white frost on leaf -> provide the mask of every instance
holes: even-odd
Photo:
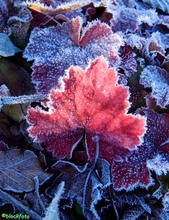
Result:
[[[20,49],[14,46],[14,45],[6,34],[2,33],[0,33],[0,56],[7,57],[12,56],[16,53],[21,51]]]
[[[58,82],[58,78],[64,74],[65,70],[69,68],[72,65],[78,65],[81,67],[86,67],[89,61],[94,59],[101,55],[102,55],[109,60],[111,66],[118,66],[120,62],[120,58],[118,52],[121,45],[123,45],[123,39],[121,35],[117,33],[113,33],[111,29],[108,25],[97,20],[90,22],[83,29],[83,22],[82,18],[78,16],[74,19],[68,22],[63,23],[61,26],[45,28],[44,29],[36,28],[32,31],[28,44],[24,52],[24,57],[29,61],[34,60],[34,63],[32,67],[33,71],[32,79],[36,86],[38,92],[45,93],[54,87],[55,87]]]
[[[163,54],[161,55],[165,56],[165,52],[167,51],[169,43],[168,40],[168,36],[166,35],[164,35],[159,32],[155,32],[151,34],[152,35],[148,37],[144,37],[137,35],[139,34],[129,34],[127,39],[126,41],[128,45],[139,50],[142,55],[152,62],[154,62],[154,58],[157,54],[158,53]]]
[[[10,92],[8,88],[5,84],[4,84],[0,86],[0,97],[5,96],[10,96]]]
[[[59,212],[59,204],[61,197],[62,193],[63,195],[65,183],[63,182],[62,182],[58,185],[57,192],[56,191],[55,195],[52,201],[49,206],[46,210],[45,217],[44,216],[43,220],[58,220],[60,219],[59,215],[60,217]]]
[[[124,6],[122,6],[120,7],[111,9],[111,10],[108,11],[113,14],[113,16],[111,20],[111,26],[113,31],[132,32],[136,32],[134,31],[139,30],[141,25],[146,23],[147,24],[150,26],[152,26],[160,19],[155,11],[156,10],[140,10],[132,8],[128,8]]]
[[[143,2],[149,4],[152,8],[156,9],[160,9],[165,12],[168,13],[169,13],[169,0],[142,0]]]
[[[153,159],[147,160],[147,166],[150,170],[154,171],[157,175],[167,174],[169,170],[169,162],[163,157],[161,156],[163,155],[157,154]]]
[[[51,0],[46,3],[46,1],[44,0],[16,0],[15,3],[15,5],[16,7],[25,6],[33,10],[37,11],[41,13],[47,13],[45,14],[55,15],[66,12],[73,11],[77,9],[81,8],[91,3],[93,3],[95,7],[106,6],[106,1],[104,0],[82,0],[71,0],[73,1],[67,0]]]
[[[162,108],[165,108],[169,103],[169,74],[166,70],[156,66],[150,66],[152,65],[148,66],[142,71],[142,72],[140,76],[140,83],[146,88],[152,88],[152,98],[154,98],[159,106]]]
[[[163,200],[162,203],[163,201],[164,210],[168,212],[169,212],[169,190],[164,196]]]

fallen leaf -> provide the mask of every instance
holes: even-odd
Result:
[[[45,181],[51,177],[51,174],[48,173],[43,170],[40,166],[39,160],[33,152],[26,150],[23,154],[21,150],[15,149],[11,149],[4,151],[0,151],[0,187],[5,190],[8,190],[16,192],[27,192],[32,190],[35,188],[34,177],[38,175],[39,181],[39,183],[42,185]]]

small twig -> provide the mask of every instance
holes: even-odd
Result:
[[[120,219],[119,216],[117,208],[115,204],[114,200],[112,200],[112,204],[115,212],[116,218],[118,220]]]
[[[48,97],[44,95],[23,95],[21,96],[11,96],[1,97],[1,101],[3,105],[19,104],[31,102],[36,102],[43,101]]]
[[[34,219],[38,220],[42,220],[42,217],[32,210],[24,205],[12,196],[6,192],[0,189],[0,197],[4,200],[11,204],[20,210],[24,211],[24,213],[28,214],[30,216]]]
[[[38,176],[36,176],[34,177],[35,187],[35,191],[36,195],[41,207],[43,209],[44,213],[46,209],[40,197],[39,192],[39,181]]]
[[[90,169],[88,174],[84,185],[83,195],[82,210],[84,214],[85,205],[86,197],[86,195],[85,197],[88,182],[89,182],[90,177],[96,165],[99,155],[99,137],[97,136],[93,137],[92,139],[96,144],[96,151],[94,161],[91,168]]]
[[[47,97],[46,95],[24,95],[20,96],[8,96],[0,97],[0,110],[3,106],[4,105],[11,105],[20,104],[32,102],[37,102],[44,101],[48,98]]]

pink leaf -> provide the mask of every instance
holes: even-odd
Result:
[[[81,18],[77,17],[69,22],[63,23],[62,26],[52,27],[47,28],[43,29],[36,28],[32,31],[29,43],[25,50],[24,55],[28,60],[35,60],[33,67],[33,80],[36,85],[37,91],[42,93],[46,93],[52,88],[56,86],[59,76],[63,75],[65,70],[72,65],[79,65],[82,67],[86,67],[89,60],[97,57],[103,55],[108,58],[111,66],[119,62],[118,50],[122,43],[122,38],[117,34],[113,34],[110,27],[106,24],[99,21],[95,21],[90,23],[84,28],[82,28],[83,23]]]
[[[122,86],[117,84],[118,77],[114,68],[108,68],[108,64],[104,58],[102,57],[92,61],[86,71],[77,66],[72,66],[60,80],[60,86],[52,90],[49,95],[50,101],[46,103],[49,109],[48,113],[40,108],[30,108],[27,116],[27,120],[31,126],[29,129],[29,134],[37,141],[43,142],[46,148],[50,151],[58,158],[71,158],[73,150],[85,133],[86,139],[86,148],[90,161],[92,161],[95,155],[95,144],[92,139],[93,136],[97,135],[99,136],[100,154],[99,156],[106,159],[111,163],[116,154],[119,152],[125,153],[126,149],[134,149],[137,145],[141,144],[141,138],[145,132],[146,119],[138,115],[126,114],[130,104],[127,100],[129,96],[128,88]]]

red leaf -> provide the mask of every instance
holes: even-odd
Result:
[[[134,149],[138,145],[141,143],[141,136],[143,136],[145,132],[146,119],[138,115],[126,114],[130,104],[127,100],[129,96],[128,88],[121,86],[123,85],[117,85],[118,76],[114,68],[109,68],[105,58],[101,57],[91,62],[88,68],[84,70],[77,66],[73,66],[68,70],[67,75],[63,76],[60,81],[60,86],[52,90],[51,91],[49,96],[50,100],[47,104],[49,111],[47,112],[38,108],[30,108],[27,117],[27,119],[30,125],[29,132],[32,137],[37,141],[43,142],[48,150],[53,152],[56,157],[61,158],[65,157],[70,158],[72,155],[72,151],[85,133],[86,133],[86,146],[89,157],[92,162],[95,154],[95,144],[92,140],[93,136],[98,135],[100,139],[100,156],[110,161],[111,163],[115,152],[122,148]]]
[[[148,149],[144,146],[140,146],[138,150],[133,151],[131,155],[127,157],[126,156],[122,156],[120,160],[115,160],[113,164],[113,168],[112,170],[114,187],[115,189],[120,190],[124,189],[131,190],[139,186],[143,187],[147,187],[151,185],[152,185],[152,180],[150,175],[150,171],[148,169],[146,165],[146,159],[147,159],[149,155],[147,153]]]

